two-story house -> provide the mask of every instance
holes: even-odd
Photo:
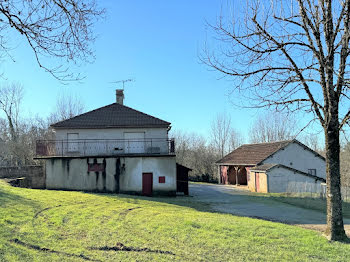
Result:
[[[51,125],[55,133],[55,140],[47,141],[37,141],[37,158],[45,159],[46,187],[50,189],[57,189],[125,193],[137,193],[145,195],[160,194],[176,194],[176,165],[174,140],[168,138],[168,133],[171,127],[170,123],[123,105],[124,95],[123,90],[117,90],[116,103],[111,104],[77,116]]]
[[[243,145],[230,153],[217,162],[219,183],[224,184],[230,184],[247,185],[251,192],[269,192],[273,193],[284,192],[300,192],[311,191],[326,181],[326,167],[325,158],[295,139],[293,140],[282,141],[267,143],[249,144]],[[306,183],[309,187],[305,187]]]

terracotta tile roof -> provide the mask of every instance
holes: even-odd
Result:
[[[249,165],[254,166],[258,164],[282,148],[286,147],[290,143],[295,140],[287,140],[285,141],[273,142],[267,143],[249,144],[243,145],[238,148],[227,155],[220,160],[215,163],[221,164],[242,165]]]
[[[267,171],[271,169],[279,166],[284,166],[280,164],[269,163],[267,164],[258,165],[250,169],[250,171]]]
[[[168,127],[171,123],[164,121],[160,119],[141,112],[126,106],[117,103],[113,103],[104,107],[99,108],[77,116],[57,123],[51,125],[51,127],[56,128],[101,128],[124,127]]]

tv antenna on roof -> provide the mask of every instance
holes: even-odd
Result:
[[[125,83],[129,82],[133,82],[136,80],[132,79],[125,79],[127,80],[122,80],[110,82],[111,83],[118,84],[122,83],[122,88],[124,91]]]

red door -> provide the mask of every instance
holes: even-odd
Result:
[[[259,173],[255,173],[255,178],[256,192],[259,192],[260,191],[259,180]]]
[[[152,196],[153,186],[153,174],[151,173],[143,173],[142,176],[142,194],[146,196]]]

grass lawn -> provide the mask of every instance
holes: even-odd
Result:
[[[78,192],[22,189],[10,187],[0,180],[0,261],[174,261],[343,261],[350,261],[350,244],[330,243],[317,232],[297,227],[255,219],[210,212],[207,206],[191,204],[191,198],[149,198],[133,196],[84,193]]]

